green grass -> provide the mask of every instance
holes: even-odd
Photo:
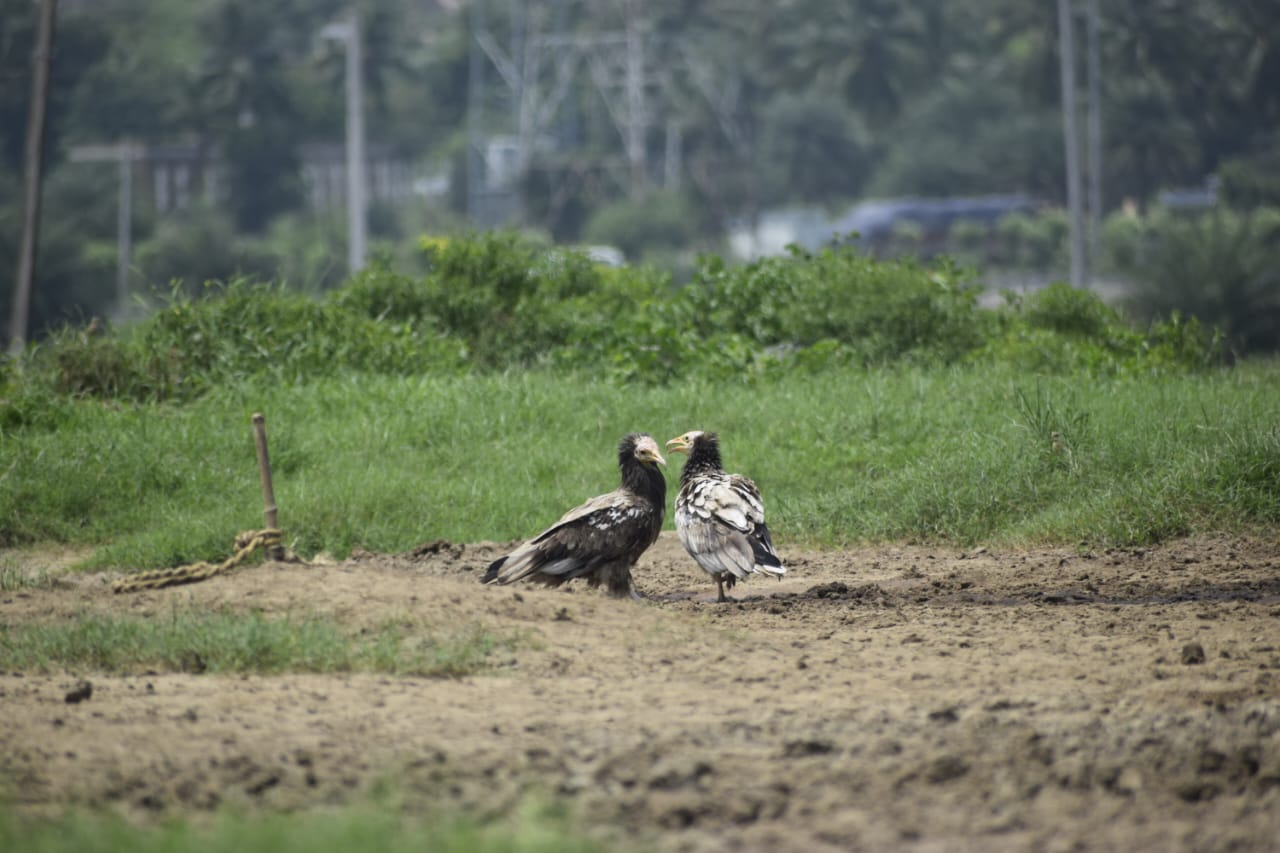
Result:
[[[0,564],[0,592],[7,592],[31,589],[50,589],[57,585],[57,579],[45,568],[35,572],[29,572],[22,567]]]
[[[248,816],[220,813],[212,822],[169,821],[157,826],[135,826],[115,817],[78,812],[55,819],[23,819],[0,807],[0,849],[30,853],[174,853],[358,853],[363,850],[384,853],[555,853],[583,853],[605,849],[599,845],[573,836],[562,816],[529,809],[504,823],[488,826],[457,818],[434,822],[403,817],[395,811],[370,805],[347,807],[334,811]]]
[[[87,615],[66,623],[0,626],[0,669],[29,672],[74,671],[129,673],[151,670],[222,673],[337,672],[368,672],[439,677],[460,677],[487,668],[490,654],[499,647],[510,648],[517,641],[512,637],[500,638],[478,624],[463,625],[444,633],[435,633],[425,626],[395,622],[354,636],[333,621],[321,618],[269,618],[260,613],[174,611],[169,616],[146,618]]]
[[[0,444],[0,544],[54,542],[97,546],[87,565],[149,568],[226,557],[235,532],[261,524],[260,492],[249,423],[252,411],[266,413],[281,523],[298,552],[400,551],[440,536],[454,541],[507,540],[536,532],[573,504],[616,485],[615,446],[622,434],[639,428],[662,440],[694,427],[720,431],[726,466],[758,480],[778,544],[832,545],[889,540],[1018,543],[1055,542],[1141,543],[1206,530],[1274,530],[1280,518],[1280,370],[1274,364],[1245,364],[1234,368],[1183,375],[1035,377],[1008,367],[833,369],[744,383],[693,381],[666,386],[616,386],[587,373],[398,378],[350,375],[298,385],[237,384],[183,405],[60,403],[56,425],[36,420],[7,433]],[[1049,433],[1056,430],[1067,440],[1065,452],[1053,452]],[[667,474],[673,485],[679,469],[678,457]]]

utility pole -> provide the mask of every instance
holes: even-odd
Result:
[[[471,0],[469,14],[469,59],[466,128],[468,141],[467,150],[467,217],[473,227],[482,224],[480,206],[482,183],[484,176],[480,134],[482,126],[484,64],[479,42],[479,34],[482,28],[482,0]]]
[[[1087,79],[1088,99],[1087,122],[1088,152],[1088,197],[1089,227],[1088,255],[1090,274],[1096,275],[1101,249],[1103,205],[1102,188],[1103,173],[1102,162],[1102,133],[1101,118],[1099,20],[1098,0],[1087,0]]]
[[[365,137],[363,99],[363,64],[362,37],[358,13],[353,5],[349,13],[347,27],[346,80],[347,133],[346,148],[348,192],[349,242],[349,271],[354,274],[364,266],[367,243],[367,222]]]
[[[1078,288],[1084,286],[1084,220],[1082,203],[1079,140],[1077,125],[1074,34],[1070,0],[1058,0],[1059,33],[1063,126],[1066,167],[1067,195],[1070,223],[1070,284]]]
[[[123,317],[127,310],[131,261],[131,243],[133,184],[133,163],[146,159],[146,148],[139,144],[125,141],[110,145],[92,144],[72,146],[67,150],[67,159],[72,163],[91,162],[113,162],[117,163],[118,181],[117,227],[117,302],[116,311],[118,316]]]
[[[119,180],[117,222],[117,311],[122,317],[127,307],[129,284],[129,272],[131,261],[131,236],[133,187],[132,174],[132,166],[135,153],[133,146],[125,144],[118,162]]]
[[[37,37],[37,45],[33,58],[33,79],[26,140],[24,174],[24,217],[14,289],[10,333],[10,352],[17,355],[24,349],[27,337],[32,283],[34,276],[40,214],[42,171],[42,153],[49,82],[49,73],[56,16],[56,0],[42,0]]]
[[[679,122],[674,118],[668,118],[666,122],[664,160],[664,175],[663,188],[667,190],[675,190],[679,188],[682,168],[682,130]]]
[[[367,222],[365,136],[363,102],[363,78],[362,38],[358,13],[352,5],[344,21],[326,26],[321,33],[322,37],[343,42],[345,51],[346,129],[346,152],[349,270],[353,275],[364,266],[367,243]]]

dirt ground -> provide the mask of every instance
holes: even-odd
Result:
[[[11,626],[99,611],[161,616],[186,606],[258,608],[268,613],[329,614],[354,627],[404,618],[444,627],[475,622],[523,638],[516,648],[497,652],[494,670],[458,680],[368,675],[253,677],[156,673],[134,675],[0,673],[0,773],[22,811],[55,811],[70,803],[108,806],[141,818],[197,813],[222,805],[293,810],[361,800],[389,782],[406,812],[504,815],[536,800],[566,801],[580,829],[616,848],[666,851],[791,850],[1259,850],[1280,848],[1280,542],[1228,537],[1200,538],[1148,549],[1105,551],[891,547],[809,552],[781,548],[791,574],[738,586],[736,603],[716,605],[713,585],[683,553],[673,534],[665,534],[637,567],[642,602],[610,600],[598,592],[482,587],[475,580],[502,546],[440,544],[417,555],[360,555],[344,563],[306,567],[268,563],[191,586],[116,597],[105,590],[111,575],[73,576],[62,588],[0,592],[0,623]],[[82,675],[92,680],[92,698],[72,705],[64,699]]]

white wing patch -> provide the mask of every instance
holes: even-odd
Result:
[[[612,529],[620,524],[639,519],[644,515],[643,509],[633,505],[625,506],[611,506],[602,511],[597,511],[588,517],[587,524],[592,528],[603,531]]]
[[[682,488],[681,494],[696,515],[708,520],[713,518],[743,533],[748,533],[764,521],[763,505],[754,483],[739,475],[710,475],[691,481],[687,492]]]

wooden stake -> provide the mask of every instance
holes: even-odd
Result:
[[[278,529],[278,512],[273,490],[264,417],[261,413],[254,413],[252,419],[255,443],[260,472],[264,503],[264,514],[265,526],[270,529]],[[273,560],[282,560],[284,556],[284,545],[275,545],[267,549],[267,556]]]

